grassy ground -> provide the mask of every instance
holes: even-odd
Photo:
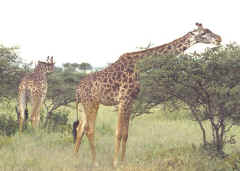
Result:
[[[152,115],[147,115],[138,117],[133,120],[130,125],[129,136],[126,157],[126,162],[120,163],[115,170],[111,166],[114,148],[114,137],[117,117],[113,108],[101,106],[97,119],[96,132],[97,154],[97,161],[100,167],[91,168],[91,159],[89,146],[86,138],[84,138],[77,157],[73,155],[73,149],[72,136],[69,134],[51,133],[47,133],[43,129],[36,132],[26,131],[21,135],[17,134],[11,137],[0,137],[0,171],[69,171],[100,170],[147,171],[168,171],[172,170],[181,171],[203,171],[220,170],[224,171],[239,169],[240,155],[240,138],[236,136],[237,144],[233,145],[226,145],[225,151],[230,155],[224,159],[213,158],[199,147],[202,141],[202,135],[197,123],[186,119],[168,119],[158,110]],[[234,134],[239,136],[240,130],[238,127],[233,127],[229,135]],[[69,113],[70,118],[74,118],[73,111]],[[209,125],[205,124],[206,128]]]

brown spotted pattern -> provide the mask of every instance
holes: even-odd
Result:
[[[19,128],[20,132],[22,131],[24,119],[24,110],[25,112],[27,102],[30,100],[32,105],[32,110],[31,115],[32,125],[35,129],[37,127],[39,122],[40,116],[40,108],[46,96],[47,92],[48,85],[47,84],[47,73],[52,72],[53,72],[54,68],[53,58],[52,56],[50,60],[48,56],[47,62],[45,62],[39,61],[36,67],[35,68],[33,73],[29,73],[24,76],[21,81],[18,88],[18,102],[20,114],[19,123]]]
[[[84,112],[82,114],[77,130],[77,139],[75,145],[74,151],[78,152],[81,142],[81,140],[84,134],[87,136],[90,144],[92,155],[93,165],[95,162],[95,157],[96,155],[94,137],[95,122],[99,104],[110,106],[115,105],[119,105],[118,110],[118,121],[116,129],[115,148],[115,152],[113,162],[114,166],[116,166],[118,159],[120,148],[122,147],[121,160],[124,160],[126,149],[126,144],[128,136],[128,127],[132,103],[139,91],[138,73],[136,69],[136,62],[142,58],[151,55],[160,55],[170,53],[178,54],[183,52],[188,48],[197,43],[204,43],[219,44],[221,41],[221,37],[213,33],[208,29],[203,28],[201,24],[197,23],[196,24],[198,28],[188,33],[182,37],[171,42],[160,46],[141,51],[123,54],[117,61],[101,71],[90,74],[81,80],[76,90],[76,101],[77,113],[79,104],[81,102]]]

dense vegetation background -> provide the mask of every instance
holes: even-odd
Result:
[[[202,54],[186,54],[179,56],[170,55],[162,56],[151,56],[139,62],[137,67],[140,72],[141,91],[134,105],[130,128],[127,152],[127,161],[119,165],[118,170],[240,170],[240,162],[239,114],[240,77],[239,73],[240,59],[240,47],[235,44],[205,50]],[[27,72],[31,72],[34,66],[23,62],[17,55],[17,47],[10,47],[0,46],[0,159],[0,169],[6,170],[90,170],[90,153],[87,141],[84,139],[78,156],[73,156],[72,124],[76,117],[74,101],[75,86],[87,73],[95,71],[89,63],[67,63],[55,68],[55,71],[48,76],[48,83],[49,87],[46,100],[41,113],[41,128],[36,132],[31,129],[31,123],[27,124],[23,134],[19,136],[18,131],[16,108],[17,86],[22,76]],[[116,121],[116,109],[112,107],[101,107],[98,115],[96,128],[97,160],[100,165],[96,170],[112,170],[111,163],[113,152]]]

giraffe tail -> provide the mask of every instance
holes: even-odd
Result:
[[[73,128],[72,132],[73,136],[73,143],[77,142],[76,141],[77,133],[77,129],[79,122],[79,120],[77,120],[73,122]]]
[[[27,104],[26,102],[26,107],[24,113],[25,117],[25,121],[27,121],[29,117],[28,106],[27,108]]]
[[[73,137],[73,143],[77,142],[76,141],[77,133],[77,128],[79,123],[78,114],[79,100],[77,95],[76,98],[76,121],[73,122],[73,127],[72,131]]]

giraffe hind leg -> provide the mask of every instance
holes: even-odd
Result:
[[[31,116],[32,126],[33,128],[37,128],[39,126],[40,114],[40,109],[42,104],[42,100],[41,97],[37,96],[33,96],[32,99],[32,112]]]
[[[88,126],[86,131],[86,135],[88,139],[91,150],[92,156],[92,163],[95,167],[96,166],[98,165],[95,160],[96,160],[96,155],[95,138],[95,125],[96,117],[99,106],[99,104],[94,104],[91,108],[91,110],[86,114],[88,114],[87,117]]]
[[[79,120],[79,123],[77,127],[77,130],[75,144],[74,151],[76,154],[79,150],[82,139],[82,138],[84,135],[86,123],[81,120]]]
[[[85,114],[85,112],[84,112],[80,120],[76,121],[74,122],[76,122],[74,126],[73,124],[74,129],[73,130],[73,134],[75,133],[76,138],[74,138],[75,140],[74,152],[77,153],[79,150],[82,139],[82,138],[84,135],[87,124],[87,118]],[[79,110],[78,108],[77,106],[77,110]],[[79,105],[78,103],[77,105]]]
[[[26,108],[27,101],[26,97],[26,93],[25,90],[21,92],[20,91],[18,99],[19,111],[19,117],[18,115],[19,119],[19,131],[22,132],[23,128],[23,126],[25,118],[25,113],[24,115]]]
[[[77,130],[77,136],[74,151],[78,153],[81,142],[82,138],[83,137],[85,133],[88,139],[91,150],[92,156],[92,162],[96,167],[97,163],[95,161],[96,157],[96,153],[94,137],[95,129],[95,122],[97,113],[99,106],[99,104],[90,104],[92,105],[84,106],[84,112],[81,118],[81,120],[79,120],[79,124]]]

